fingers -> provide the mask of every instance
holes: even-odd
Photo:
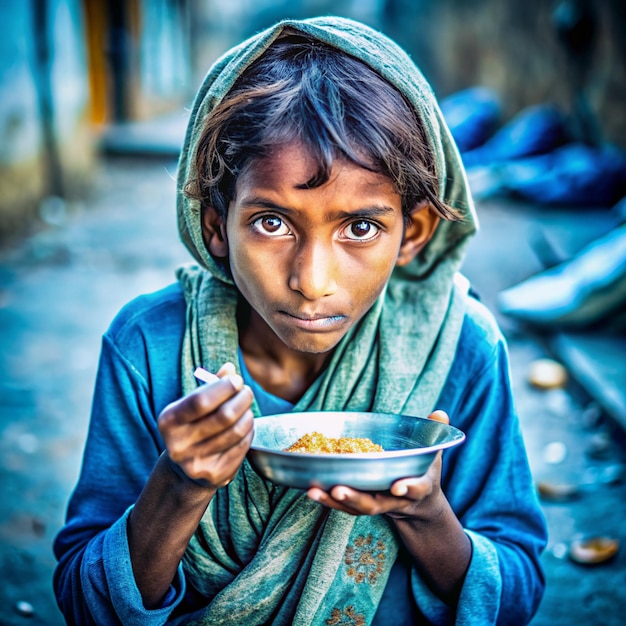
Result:
[[[434,410],[428,417],[432,420],[440,422],[446,424],[450,424],[450,420],[448,415],[445,411],[441,410]]]
[[[185,440],[187,449],[185,456],[205,456],[224,452],[235,446],[253,432],[254,418],[252,412],[248,409],[238,418],[233,418],[228,421],[210,416],[204,420],[193,430],[189,433]],[[220,430],[215,432],[214,418],[225,426]]]
[[[184,439],[187,445],[192,446],[210,438],[218,436],[233,428],[241,429],[243,425],[239,423],[251,406],[252,400],[252,391],[245,386],[243,389],[220,404],[215,410],[211,411],[192,421],[178,425],[177,438]],[[241,433],[241,437],[248,431],[246,427]],[[249,421],[253,418],[250,413]]]
[[[375,493],[358,491],[345,486],[335,486],[327,492],[318,488],[310,488],[307,493],[308,497],[322,505],[354,515],[378,515],[405,509],[416,504],[411,500],[404,498],[400,498],[381,492]]]
[[[201,480],[209,486],[219,488],[227,485],[231,482],[242,463],[253,439],[253,430],[251,429],[248,434],[231,447],[220,453],[204,456],[194,456],[187,461],[183,461],[180,465],[188,476],[195,480]]]
[[[423,477],[415,477],[411,478],[408,478],[397,481],[391,486],[390,491],[391,494],[396,497],[407,498],[411,500],[422,500],[431,494],[433,489],[433,485],[432,481],[423,479]]]
[[[308,497],[317,502],[329,508],[340,510],[353,515],[366,514],[374,514],[370,513],[361,512],[351,504],[350,495],[358,493],[348,487],[338,486],[327,492],[319,488],[310,488],[307,492]]]
[[[234,364],[230,362],[225,362],[220,368],[216,374],[218,378],[222,378],[233,375],[236,375],[236,369]]]
[[[252,390],[243,384],[243,379],[236,373],[233,363],[226,363],[219,370],[215,382],[204,384],[187,396],[167,406],[159,417],[158,426],[165,442],[169,457],[176,463],[190,467],[207,457],[221,454],[240,445],[247,450],[253,430],[253,416],[250,410],[253,399]]]
[[[207,400],[199,397],[189,399],[192,407],[187,406],[182,413],[175,414],[171,418],[169,413],[159,418],[159,427],[163,435],[171,458],[176,462],[180,462],[190,456],[198,454],[215,454],[225,451],[249,434],[253,427],[253,416],[250,408],[252,401],[252,391],[245,387],[216,407],[216,395]],[[181,419],[197,415],[197,411],[206,411],[204,414],[190,421],[180,423]],[[206,389],[207,395],[212,390]],[[224,397],[218,393],[217,398]],[[213,385],[220,385],[221,381]]]
[[[202,385],[190,394],[172,403],[166,407],[159,417],[159,422],[161,430],[194,423],[216,413],[229,401],[235,398],[241,403],[250,405],[252,401],[252,393],[250,389],[244,386],[241,376],[234,374],[228,374],[213,383]],[[225,407],[223,418],[227,421],[232,416],[228,413],[238,410],[237,404],[232,402]],[[218,426],[215,430],[221,430]]]
[[[168,425],[179,425],[195,421],[213,412],[232,396],[244,387],[242,377],[236,374],[226,376],[213,383],[200,386],[190,394],[171,404],[164,411],[158,419]]]
[[[429,501],[440,492],[439,483],[442,453],[440,451],[433,461],[426,474],[418,477],[408,477],[395,481],[388,492],[362,492],[343,485],[336,486],[327,491],[317,488],[310,488],[307,493],[308,497],[325,506],[355,515],[371,515],[390,514],[413,515],[425,501]]]
[[[425,474],[419,477],[409,477],[397,480],[391,485],[390,492],[393,496],[408,499],[412,501],[421,501],[432,495],[435,489],[439,488],[442,463],[442,451],[439,451]]]

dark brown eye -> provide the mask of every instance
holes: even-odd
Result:
[[[269,232],[275,232],[279,230],[282,224],[282,220],[279,219],[279,218],[272,216],[262,218],[262,225],[265,230]]]
[[[349,239],[356,240],[368,240],[373,238],[378,232],[378,227],[371,222],[364,220],[360,220],[350,224],[347,229],[346,235]]]
[[[272,215],[267,215],[256,219],[251,225],[260,233],[267,235],[277,235],[279,236],[288,234],[291,231],[280,217]]]

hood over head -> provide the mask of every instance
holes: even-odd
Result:
[[[241,74],[270,47],[272,43],[283,36],[300,33],[336,48],[362,61],[398,90],[414,108],[424,128],[433,155],[439,182],[439,198],[462,217],[458,222],[441,220],[431,241],[409,265],[395,269],[391,279],[418,279],[429,275],[444,259],[449,268],[446,274],[450,276],[459,268],[467,239],[477,229],[477,221],[466,177],[460,156],[444,120],[430,86],[408,55],[396,44],[384,35],[356,21],[337,17],[319,17],[306,20],[284,20],[250,38],[227,52],[212,65],[195,98],[179,160],[177,179],[177,214],[180,237],[195,259],[223,282],[232,283],[228,270],[219,259],[212,258],[203,241],[201,207],[198,200],[189,197],[183,192],[187,181],[196,177],[194,157],[206,117],[229,92]]]

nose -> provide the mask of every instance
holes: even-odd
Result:
[[[289,278],[289,289],[300,292],[307,300],[314,300],[335,293],[337,289],[336,274],[335,275],[337,265],[333,251],[332,246],[319,241],[307,240],[300,243],[293,261]]]

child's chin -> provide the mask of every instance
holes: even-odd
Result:
[[[333,333],[332,335],[328,334],[320,334],[317,336],[310,336],[306,337],[298,336],[291,336],[283,340],[285,344],[293,351],[309,354],[324,354],[329,352],[334,349],[346,333]]]

